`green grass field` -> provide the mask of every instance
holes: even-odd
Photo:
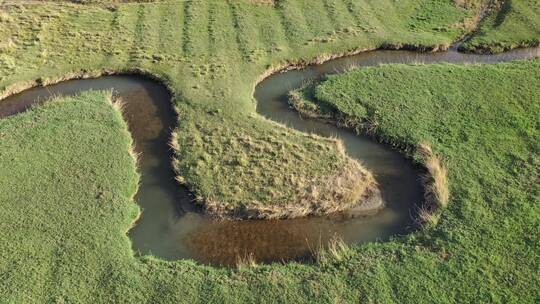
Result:
[[[22,6],[13,5],[3,8],[0,19],[0,90],[35,79],[45,83],[51,79],[87,71],[144,69],[160,78],[169,85],[175,95],[173,103],[178,109],[181,118],[177,129],[180,159],[180,171],[186,183],[201,201],[240,207],[248,202],[278,206],[297,201],[311,182],[334,176],[348,161],[337,154],[337,146],[308,137],[265,120],[254,113],[253,87],[264,71],[289,62],[311,60],[320,55],[357,49],[372,49],[384,45],[398,45],[425,46],[448,45],[467,31],[460,24],[475,14],[475,9],[457,8],[447,0],[397,2],[389,0],[379,1],[279,1],[273,6],[250,1],[211,0],[207,1],[163,1],[159,3],[78,5],[62,2]],[[283,180],[290,175],[299,183],[284,183],[270,191],[267,186]],[[254,145],[241,144],[247,141]]]
[[[462,46],[463,50],[485,53],[497,53],[519,47],[530,47],[540,45],[540,2],[536,0],[507,0],[501,2],[497,11],[491,14],[483,21],[477,34],[474,36]]]
[[[438,155],[442,155],[449,172],[451,198],[448,209],[443,212],[439,223],[410,238],[412,246],[423,246],[439,252],[439,264],[433,272],[438,279],[451,273],[444,285],[457,293],[448,298],[437,297],[436,301],[446,302],[457,301],[536,303],[539,295],[540,281],[535,274],[540,266],[538,255],[538,225],[540,218],[538,179],[540,158],[540,135],[539,128],[540,95],[537,84],[540,80],[540,60],[482,66],[435,65],[423,66],[390,65],[356,70],[337,76],[332,76],[314,89],[309,89],[303,96],[311,111],[336,116],[361,131],[371,131],[379,139],[416,158],[414,147],[421,142],[430,143]],[[405,259],[422,268],[414,252]],[[414,283],[432,281],[433,277],[426,280],[420,279]],[[408,263],[396,262],[406,268]],[[313,110],[320,104],[323,110]],[[433,293],[434,286],[425,291]],[[467,294],[472,297],[466,301]]]
[[[534,303],[537,298],[540,284],[536,274],[538,267],[538,174],[540,133],[538,129],[539,93],[535,86],[540,79],[540,60],[485,66],[389,66],[359,70],[330,79],[317,88],[317,98],[344,113],[367,113],[356,117],[378,126],[377,133],[382,139],[409,146],[421,141],[428,141],[449,167],[452,198],[438,225],[386,243],[374,243],[345,249],[319,263],[246,267],[230,270],[199,266],[189,261],[167,262],[152,258],[134,258],[125,232],[139,212],[131,200],[137,181],[133,160],[128,152],[131,141],[119,113],[111,107],[104,93],[91,93],[75,98],[67,98],[0,121],[1,138],[0,145],[0,187],[11,190],[0,193],[2,231],[10,231],[1,238],[0,268],[3,282],[0,291],[5,302],[186,302],[399,302],[403,303],[498,302]]]
[[[0,121],[0,302],[13,303],[140,303],[242,303],[246,302],[327,303],[411,303],[496,302],[535,303],[540,298],[538,225],[540,217],[538,208],[539,94],[538,89],[540,60],[485,66],[387,66],[356,71],[329,80],[316,89],[316,97],[330,109],[377,126],[377,135],[407,152],[421,140],[429,142],[448,167],[452,197],[448,209],[443,212],[438,224],[402,238],[343,249],[313,264],[289,263],[232,269],[208,267],[184,260],[168,262],[151,257],[135,257],[126,233],[140,211],[132,199],[139,181],[130,152],[131,140],[119,113],[108,103],[108,94],[96,92],[61,100]],[[446,0],[377,1],[281,0],[272,5],[254,1],[213,0],[115,4],[107,3],[80,5],[65,2],[21,5],[0,5],[0,93],[34,84],[47,83],[69,75],[143,69],[162,79],[174,94],[173,103],[179,113],[178,135],[180,170],[188,186],[202,200],[239,204],[249,200],[269,204],[283,204],[298,198],[298,184],[285,184],[272,194],[266,186],[285,175],[294,175],[308,182],[331,175],[345,164],[334,144],[277,125],[255,114],[253,87],[265,71],[289,63],[310,61],[322,55],[388,46],[445,47],[468,32],[467,21],[475,16],[477,6],[459,7]],[[513,36],[512,48],[535,36],[531,23],[522,23],[532,34],[514,37],[512,30],[492,27],[493,41],[504,41],[503,37]],[[538,25],[538,16],[522,9],[515,14],[526,14]],[[289,158],[291,166],[281,166]]]
[[[118,266],[128,269],[132,255],[130,241],[124,233],[140,211],[133,201],[139,178],[135,171],[135,162],[129,152],[132,142],[122,115],[111,106],[108,95],[103,93],[89,93],[76,98],[67,98],[54,101],[21,114],[0,120],[0,204],[2,209],[0,213],[1,247],[0,269],[1,277],[0,291],[3,303],[74,302],[101,298],[95,293],[99,285],[106,283],[103,279],[114,275]]]

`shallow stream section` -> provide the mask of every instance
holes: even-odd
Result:
[[[171,167],[171,152],[168,145],[171,130],[176,126],[177,120],[171,107],[171,96],[165,87],[151,80],[134,76],[104,76],[96,79],[72,80],[49,86],[30,89],[0,101],[0,118],[21,112],[34,104],[39,104],[57,95],[73,95],[86,90],[113,90],[115,96],[122,98],[125,102],[124,115],[135,143],[135,150],[140,154],[138,170],[141,174],[140,187],[135,199],[143,211],[141,218],[129,233],[135,251],[142,255],[150,254],[168,260],[187,258],[214,265],[234,265],[239,258],[250,256],[259,262],[302,260],[311,256],[312,252],[336,236],[349,244],[354,244],[387,239],[392,236],[405,234],[412,230],[414,209],[422,202],[423,190],[419,181],[419,170],[409,161],[396,152],[363,136],[359,136],[350,131],[312,120],[304,120],[295,112],[288,107],[286,97],[288,91],[299,87],[307,81],[318,81],[323,75],[342,72],[352,67],[372,66],[387,63],[492,63],[540,56],[540,48],[518,50],[499,55],[479,55],[461,54],[454,50],[438,53],[420,53],[405,51],[371,51],[321,64],[270,76],[257,86],[255,94],[257,101],[257,112],[264,116],[302,131],[337,137],[344,141],[347,154],[363,163],[375,175],[387,208],[372,216],[355,216],[346,212],[327,216],[285,220],[256,220],[234,221],[216,220],[203,215],[192,203],[192,198],[187,190],[177,185]]]

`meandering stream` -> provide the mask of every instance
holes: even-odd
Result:
[[[0,118],[20,112],[34,104],[44,102],[52,95],[72,95],[87,90],[104,90],[111,89],[126,102],[124,116],[134,139],[137,152],[141,152],[139,170],[142,174],[140,187],[135,199],[144,211],[135,228],[129,231],[134,250],[140,254],[149,254],[169,260],[187,258],[216,265],[230,265],[236,263],[238,256],[244,257],[250,254],[259,262],[283,261],[309,257],[311,252],[334,237],[338,237],[351,244],[387,239],[392,236],[406,234],[413,225],[413,209],[422,201],[423,191],[419,181],[419,171],[406,159],[396,152],[367,138],[339,128],[313,120],[304,120],[287,106],[286,95],[289,90],[300,87],[307,80],[319,80],[323,75],[341,72],[353,66],[370,66],[388,63],[492,63],[540,56],[540,48],[517,50],[498,55],[484,55],[462,54],[453,49],[445,52],[433,53],[421,53],[406,51],[371,51],[298,70],[272,75],[258,85],[254,94],[258,102],[257,113],[302,131],[313,132],[325,136],[337,136],[344,141],[348,155],[361,161],[375,175],[387,207],[372,217],[352,217],[346,214],[287,220],[271,220],[225,221],[212,219],[203,215],[194,207],[189,192],[175,183],[170,161],[171,154],[168,145],[171,130],[176,126],[176,118],[171,107],[171,97],[166,88],[153,81],[133,76],[106,76],[95,79],[65,81],[55,85],[30,89],[0,101]]]

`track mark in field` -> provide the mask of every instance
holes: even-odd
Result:
[[[290,7],[285,5],[288,3],[292,5],[292,2],[282,1],[276,2],[276,9],[278,14],[279,14],[282,26],[286,34],[289,44],[300,44],[308,39],[312,36],[308,29],[303,15],[301,10],[297,7]]]
[[[184,12],[184,8],[183,4],[179,3],[168,3],[161,8],[166,11],[168,20],[167,21],[167,25],[162,31],[160,28],[160,40],[161,38],[160,48],[166,49],[172,54],[177,55],[181,55],[183,52],[183,43],[184,39],[183,35],[184,31],[184,21],[183,16]],[[166,35],[164,39],[162,35]]]
[[[337,20],[336,21],[335,10],[335,6],[332,0],[329,0],[333,3],[329,3],[329,1],[327,0],[322,0],[326,14],[328,18],[331,22],[334,29],[338,29],[339,28],[339,24]]]
[[[348,10],[343,0],[323,0],[324,5],[327,12],[328,17],[331,21],[333,25],[334,29],[338,30],[343,29],[354,24],[354,19]]]
[[[182,54],[182,20],[183,6],[179,6],[179,3],[165,3],[159,4],[158,17],[159,21],[158,36],[158,49],[155,49],[156,53],[167,53],[176,57]]]
[[[325,5],[322,0],[312,0],[310,1],[302,2],[302,11],[308,25],[310,32],[315,36],[322,36],[333,29],[333,24],[328,16]]]
[[[219,35],[219,33],[216,33],[215,29],[217,24],[217,21],[216,14],[219,14],[221,12],[218,12],[214,1],[209,1],[208,14],[208,27],[207,25],[208,37],[209,51],[211,56],[215,55],[216,49],[216,35]]]
[[[185,1],[184,2],[183,9],[183,13],[184,19],[182,33],[182,53],[187,54],[189,54],[190,43],[189,34],[189,20],[190,20],[189,16],[190,6],[192,2],[193,1],[187,0]]]
[[[112,42],[114,35],[120,32],[120,20],[119,9],[115,9],[111,14],[111,21],[109,22],[109,26],[107,32],[107,40],[108,38],[110,42],[111,40]],[[104,57],[102,61],[102,66],[107,66],[108,64],[111,60],[114,55],[114,49],[109,47],[106,47],[106,49],[104,53]]]
[[[236,29],[234,25],[232,13],[230,9],[227,1],[220,0],[218,1],[213,1],[213,11],[215,12],[212,17],[211,30],[214,35],[213,39],[212,56],[219,58],[222,60],[232,61],[233,59],[239,62],[243,60],[242,54],[240,52],[238,46]]]
[[[285,31],[282,24],[279,14],[276,8],[272,7],[273,8],[268,10],[268,15],[259,17],[259,16],[256,17],[259,34],[263,42],[266,49],[275,49],[289,46]]]
[[[165,4],[160,6],[158,19],[159,17],[158,34],[158,50],[161,50],[166,49],[167,45],[166,45],[168,40],[169,42],[168,36],[170,27],[169,26],[169,19],[170,15],[173,11],[171,7],[169,5]]]
[[[376,20],[378,24],[381,28],[387,28],[383,25],[388,24],[388,20],[383,20],[388,16],[395,16],[400,14],[396,14],[396,10],[394,6],[390,1],[386,0],[376,0],[376,5],[373,4],[374,0],[365,0],[367,5],[369,6],[370,11]]]
[[[208,25],[208,11],[209,1],[187,0],[189,1],[185,1],[184,10],[185,14],[184,18],[185,22],[184,35],[185,39],[183,49],[186,56],[203,56],[207,55],[209,50]]]
[[[159,47],[161,38],[163,33],[159,31],[166,16],[162,16],[160,8],[163,8],[163,4],[157,3],[153,5],[145,5],[146,12],[145,15],[144,32],[143,36],[145,41],[142,41],[143,49],[149,52],[147,55],[154,55],[163,52]],[[169,36],[168,29],[167,31],[166,31]]]
[[[236,6],[230,1],[232,0],[227,0],[227,2],[232,18],[236,40],[237,47],[241,54],[244,59],[248,59],[249,55],[249,52],[247,48],[247,43],[242,40],[242,36],[239,20],[238,12]]]
[[[540,36],[540,30],[537,29],[540,27],[540,18],[538,18],[538,15],[540,15],[540,2],[538,2],[538,6],[530,7],[527,8],[529,9],[525,9],[513,8],[517,11],[519,11],[520,18],[522,22],[526,24],[531,32],[535,32],[536,36]],[[512,5],[516,6],[518,4],[512,3]]]
[[[357,0],[343,0],[344,4],[346,7],[349,13],[355,20],[357,24],[361,24],[366,19],[360,17],[359,12],[360,9],[356,7],[356,6],[358,2]]]
[[[129,62],[133,63],[139,60],[139,55],[140,47],[143,46],[144,34],[143,29],[144,31],[144,22],[146,13],[144,5],[139,5],[137,11],[137,17],[134,30],[133,42],[131,49],[129,53]]]
[[[40,65],[48,65],[53,57],[63,56],[66,50],[57,46],[62,43],[63,38],[70,38],[65,36],[66,28],[60,17],[60,15],[52,11],[46,11],[45,13],[47,17],[40,20],[39,23],[39,30],[36,38],[39,42],[37,44],[39,48],[39,52],[38,56],[40,61]],[[88,47],[95,47],[91,45]],[[0,54],[2,53],[0,47]],[[66,45],[70,45],[68,42]]]
[[[375,32],[377,28],[381,28],[382,25],[373,11],[373,6],[365,0],[345,0],[347,4],[351,13],[356,19],[358,26],[362,27],[367,34]]]
[[[286,26],[287,26],[288,22],[287,22],[284,14],[281,8],[281,5],[279,1],[275,6],[275,9],[276,13],[279,18],[281,28],[284,30],[286,40],[289,41],[291,40],[291,36]]]
[[[119,13],[120,9],[117,9],[112,12],[112,16],[110,25],[110,29],[113,31],[119,31],[120,29],[120,15]]]
[[[341,4],[342,7],[345,8],[344,13],[346,13],[349,17],[350,20],[354,23],[356,23],[357,19],[355,15],[351,10],[351,9],[348,4],[349,0],[339,0]]]

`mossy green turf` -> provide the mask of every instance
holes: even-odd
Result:
[[[166,262],[150,257],[134,258],[126,232],[139,211],[131,198],[137,187],[136,167],[128,152],[131,141],[119,114],[106,102],[106,94],[94,93],[57,102],[0,121],[0,232],[0,300],[9,303],[53,302],[198,303],[233,302],[293,302],[384,302],[417,303],[448,302],[534,302],[539,299],[538,264],[538,116],[538,61],[488,66],[383,67],[366,70],[359,85],[369,78],[371,89],[357,105],[362,117],[378,122],[379,135],[408,145],[425,138],[445,160],[450,170],[452,200],[439,225],[390,242],[356,246],[336,258],[319,263],[303,265],[293,263],[235,269],[219,269],[198,265],[191,261]],[[57,77],[71,71],[142,67],[163,78],[175,93],[174,105],[179,106],[181,146],[198,136],[207,145],[221,137],[236,139],[246,136],[265,137],[277,130],[285,133],[274,139],[286,143],[289,135],[298,134],[257,117],[251,95],[254,82],[267,67],[287,59],[309,59],[321,53],[342,52],[355,47],[375,48],[386,43],[447,44],[463,33],[453,25],[473,12],[454,8],[449,1],[325,1],[279,1],[278,7],[253,5],[245,1],[176,1],[157,4],[127,4],[111,10],[104,6],[56,4],[2,7],[0,13],[0,87],[40,77]],[[252,178],[238,178],[242,169],[225,176],[217,173],[209,183],[225,182],[233,188]],[[309,14],[313,8],[335,28],[335,33],[322,30]],[[228,199],[235,193],[217,194],[208,190],[199,194]],[[185,149],[181,152],[195,159],[204,149]],[[186,176],[202,175],[186,161]],[[327,102],[339,100],[327,89]],[[417,82],[408,81],[409,72]],[[340,30],[343,23],[352,28]],[[305,149],[307,142],[297,144]]]
[[[0,209],[0,230],[2,234],[0,241],[0,292],[3,303],[55,302],[91,299],[101,292],[95,290],[97,281],[106,284],[105,276],[115,276],[119,265],[129,268],[127,263],[132,255],[129,241],[124,233],[138,214],[138,209],[132,200],[137,188],[138,176],[134,171],[135,161],[129,153],[131,141],[126,124],[118,111],[113,110],[105,93],[88,93],[76,98],[66,98],[54,101],[21,114],[0,120]],[[76,297],[64,298],[66,290],[76,293]]]
[[[501,52],[518,47],[530,47],[540,45],[540,1],[536,0],[506,0],[501,3],[500,10],[488,16],[482,23],[478,32],[474,37],[462,45],[462,49],[469,51],[495,53]]]
[[[533,303],[539,301],[540,280],[536,274],[540,266],[539,252],[540,194],[538,183],[540,160],[540,92],[538,86],[540,82],[540,60],[478,66],[441,65],[419,66],[392,65],[357,70],[329,78],[314,90],[317,102],[343,115],[349,121],[357,121],[360,128],[364,123],[375,128],[374,132],[382,140],[401,148],[407,154],[417,143],[426,142],[432,145],[436,153],[442,156],[449,171],[451,200],[437,227],[432,227],[412,237],[410,245],[427,247],[441,255],[431,278],[419,278],[413,283],[392,271],[392,279],[402,283],[403,292],[423,285],[428,281],[441,279],[441,286],[426,286],[426,293],[435,294],[441,292],[461,302],[498,302]],[[410,263],[396,262],[406,269],[427,267],[417,261]],[[406,260],[415,260],[415,254],[407,254]],[[436,296],[437,301],[447,302],[448,298]]]
[[[328,80],[317,89],[317,97],[347,113],[365,113],[356,117],[378,125],[377,133],[387,140],[412,146],[419,141],[430,142],[449,168],[452,199],[438,225],[392,241],[353,247],[322,263],[303,265],[293,263],[232,270],[199,266],[189,261],[166,262],[149,257],[135,258],[125,232],[136,217],[138,209],[131,199],[137,184],[134,161],[128,152],[131,140],[119,113],[110,106],[104,93],[88,93],[76,98],[65,98],[0,121],[0,188],[1,209],[0,268],[2,301],[9,303],[53,302],[198,303],[225,302],[392,302],[407,303],[500,302],[535,303],[540,285],[537,273],[540,266],[538,256],[540,210],[538,184],[539,153],[540,94],[536,85],[540,79],[540,60],[485,66],[387,66],[356,71]]]
[[[201,201],[211,201],[239,205],[249,202],[265,204],[285,204],[297,201],[314,180],[323,180],[339,171],[344,161],[334,144],[306,136],[263,119],[255,113],[255,104],[252,95],[254,85],[264,71],[287,60],[311,59],[323,53],[343,52],[358,48],[376,48],[382,45],[448,45],[466,32],[459,24],[476,13],[474,9],[457,8],[448,0],[380,1],[331,1],[327,0],[279,1],[274,5],[256,4],[252,1],[209,0],[205,1],[162,1],[157,3],[76,5],[64,2],[22,6],[12,5],[1,7],[0,16],[0,91],[12,84],[39,78],[43,79],[59,77],[71,72],[109,70],[125,71],[134,68],[142,68],[163,79],[175,94],[173,103],[179,110],[178,142],[180,149],[180,172],[189,187]]]

